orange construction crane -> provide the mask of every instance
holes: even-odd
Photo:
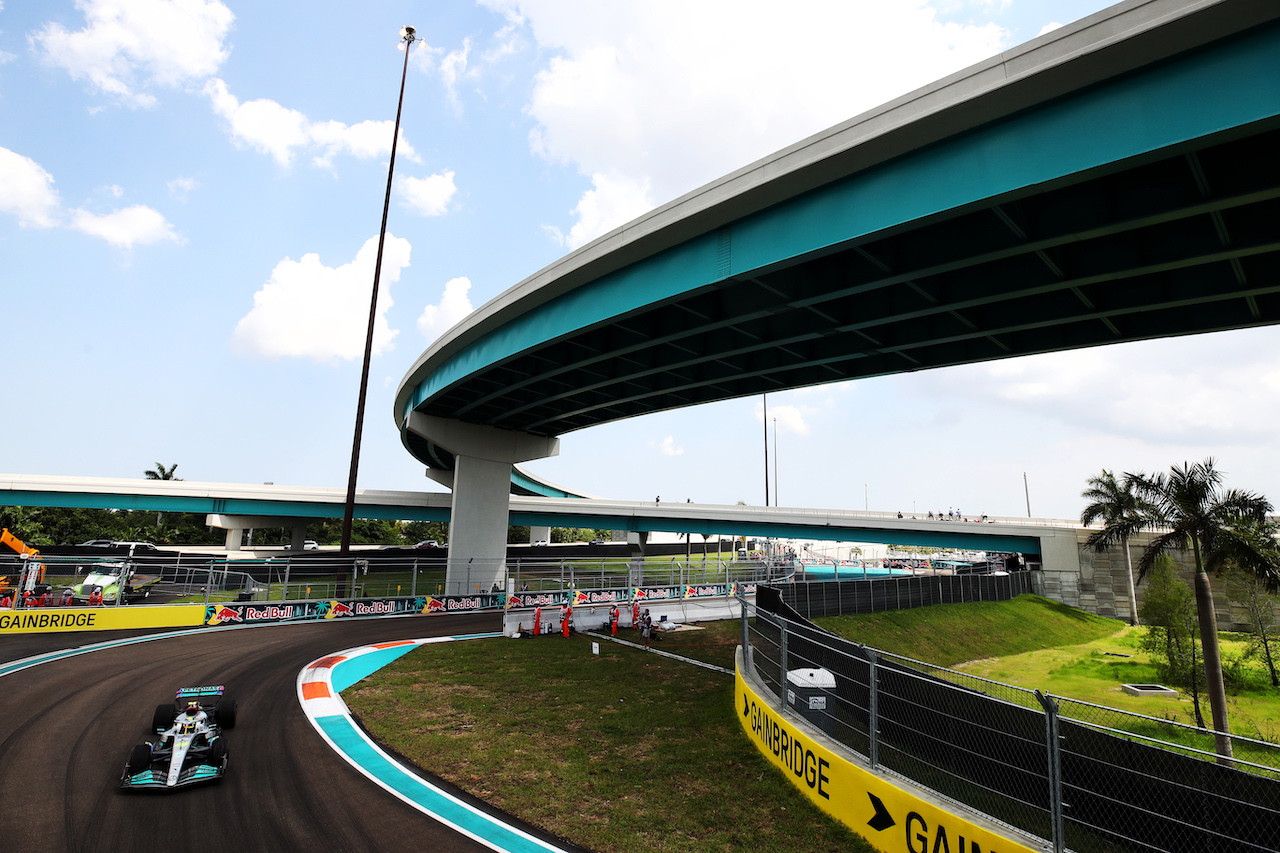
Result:
[[[35,584],[43,581],[44,573],[44,565],[37,560],[40,552],[36,549],[32,548],[5,529],[0,529],[0,543],[17,552],[19,556],[26,560],[32,571],[29,578],[24,578],[27,573],[25,565],[19,576],[19,585],[30,589]],[[9,587],[9,577],[0,577],[0,588]]]

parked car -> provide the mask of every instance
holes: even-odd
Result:
[[[548,546],[549,542],[545,539],[541,539],[533,542],[531,544],[532,547],[539,547]]]
[[[594,546],[607,544],[602,538],[596,538],[591,540],[590,544]]]
[[[437,548],[441,547],[439,541],[432,539],[417,542],[413,547],[418,549],[427,548]]]
[[[304,541],[303,550],[319,550],[319,544],[314,540],[309,539]]]

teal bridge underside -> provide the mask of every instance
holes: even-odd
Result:
[[[400,386],[395,415],[407,450],[430,468],[453,468],[449,452],[405,428],[409,411],[547,436],[654,412],[805,386],[1108,344],[1261,326],[1280,319],[1280,27],[1272,20],[1219,40],[1165,57],[816,185],[733,219],[728,207],[707,212],[709,228],[595,277],[585,274],[539,299],[522,297],[483,329],[425,356]],[[517,494],[544,494],[533,481],[512,483]]]

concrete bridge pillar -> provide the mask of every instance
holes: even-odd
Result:
[[[629,585],[635,587],[642,586],[644,577],[644,562],[648,535],[648,531],[627,531],[626,536],[630,554]]]
[[[506,551],[512,464],[559,454],[559,439],[461,422],[412,412],[408,417],[406,428],[452,453],[455,459],[452,481],[452,499],[445,593],[457,595],[490,590],[494,584],[503,585],[506,573]]]

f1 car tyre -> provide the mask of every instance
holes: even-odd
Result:
[[[229,729],[234,728],[236,720],[237,704],[235,700],[227,698],[219,700],[215,709],[215,720],[221,728]]]
[[[150,744],[143,744],[135,745],[132,751],[127,766],[127,770],[130,775],[135,775],[144,771],[150,766],[152,752]]]
[[[210,745],[208,756],[208,764],[216,766],[222,764],[226,759],[228,755],[228,749],[225,739],[220,737],[214,739]]]
[[[169,703],[157,706],[153,718],[152,728],[158,732],[163,731],[172,726],[176,717],[176,709],[173,703]]]

